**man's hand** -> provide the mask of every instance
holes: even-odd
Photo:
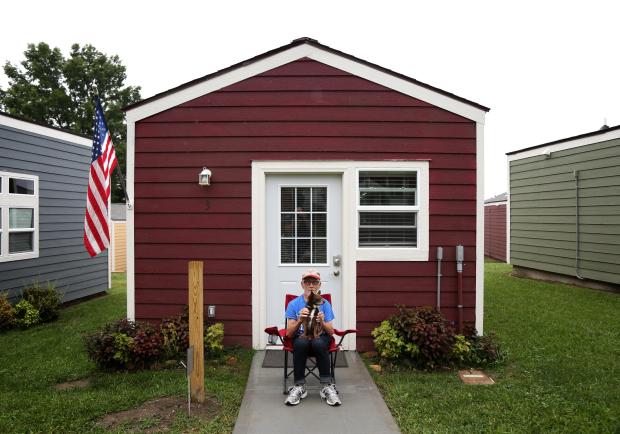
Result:
[[[308,308],[304,307],[300,312],[299,317],[307,317],[309,314],[310,313]]]
[[[317,318],[318,322],[322,323],[324,322],[324,318],[325,316],[323,312],[321,311],[320,311],[317,316]]]

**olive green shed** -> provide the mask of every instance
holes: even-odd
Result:
[[[613,284],[620,284],[620,125],[612,128],[605,127],[598,131],[509,153],[509,231],[510,235],[509,260],[514,266]]]

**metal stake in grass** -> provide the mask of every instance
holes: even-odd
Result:
[[[194,364],[193,363],[193,347],[190,347],[187,349],[186,362],[180,361],[180,364],[185,368],[187,381],[188,397],[188,416],[191,416],[191,388],[190,379],[193,369]]]

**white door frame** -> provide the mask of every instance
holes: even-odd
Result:
[[[355,198],[353,185],[355,181],[355,171],[351,169],[351,162],[301,161],[254,161],[252,165],[252,346],[256,349],[264,349],[267,344],[267,335],[263,330],[271,324],[265,324],[266,318],[266,300],[267,296],[266,283],[267,274],[266,269],[266,175],[271,174],[340,174],[342,178],[342,252],[343,258],[342,269],[342,296],[343,306],[336,307],[342,314],[342,322],[343,328],[355,328],[356,320],[356,267],[354,247],[355,225],[351,220],[351,210],[355,210]],[[356,350],[355,339],[348,338],[343,343],[343,348],[350,350]]]

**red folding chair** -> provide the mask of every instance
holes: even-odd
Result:
[[[283,346],[284,354],[284,367],[283,390],[284,395],[288,393],[287,386],[287,379],[293,374],[294,370],[288,368],[289,353],[293,354],[293,339],[286,337],[286,316],[285,319],[285,329],[279,329],[275,326],[266,328],[265,331],[268,335],[272,336],[279,340]],[[341,337],[337,344],[334,336],[331,336],[329,349],[330,363],[330,374],[332,383],[335,383],[335,369],[338,353],[342,349],[341,345],[345,336],[350,333],[356,333],[358,329],[348,329],[344,331],[340,330],[334,329],[334,334]],[[320,380],[316,372],[317,367],[315,358],[310,356],[311,361],[314,365],[306,366],[306,372],[305,377],[311,375]],[[299,295],[286,294],[285,299],[285,311],[290,302]],[[331,304],[331,294],[327,293],[320,296],[325,299]]]

